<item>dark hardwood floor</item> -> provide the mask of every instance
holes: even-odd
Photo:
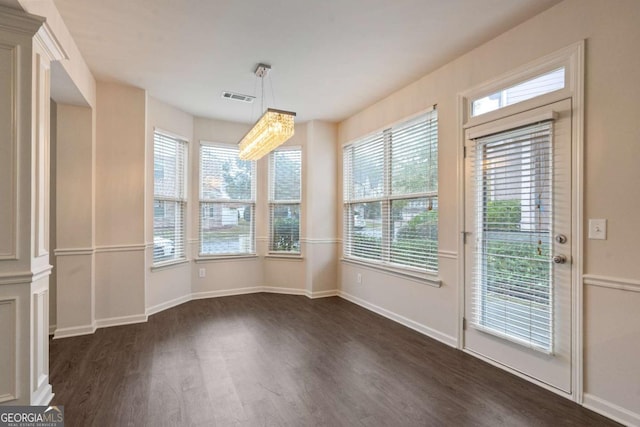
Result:
[[[51,341],[50,362],[55,404],[64,405],[67,426],[245,426],[278,425],[301,426],[315,425],[338,426],[437,426],[616,425],[607,419],[521,379],[339,298],[310,300],[302,296],[255,294],[193,301],[152,316],[147,323],[99,330],[93,335]]]

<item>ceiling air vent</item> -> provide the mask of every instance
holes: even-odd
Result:
[[[227,91],[223,91],[222,94],[222,98],[239,101],[247,103],[253,103],[253,102],[255,98],[256,97]]]

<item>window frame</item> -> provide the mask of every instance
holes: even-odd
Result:
[[[251,163],[251,199],[216,198],[203,198],[203,170],[202,166],[203,156],[203,149],[210,147],[229,150],[233,150],[239,153],[239,149],[237,144],[229,143],[223,143],[201,140],[199,148],[198,169],[198,260],[217,259],[240,258],[254,257],[257,256],[256,231],[257,186],[257,162],[252,160],[245,160]],[[251,210],[250,239],[250,243],[251,251],[245,252],[207,253],[202,251],[203,247],[202,231],[203,213],[203,204],[212,205],[249,205]],[[206,217],[208,219],[212,218],[210,209],[207,209]]]
[[[302,179],[303,175],[302,171],[303,165],[303,151],[301,146],[282,146],[269,153],[268,164],[268,213],[269,217],[268,222],[269,231],[268,244],[268,255],[274,255],[281,256],[302,257],[302,252],[301,224],[302,218],[302,194],[303,190]],[[300,155],[299,198],[288,200],[276,200],[274,195],[275,193],[275,172],[274,159],[275,153],[286,151],[298,151]],[[299,249],[296,251],[277,250],[273,249],[274,244],[273,239],[275,234],[274,227],[275,223],[273,217],[275,208],[280,205],[298,205],[298,245]]]
[[[463,129],[477,126],[504,117],[533,109],[540,105],[553,103],[560,100],[572,97],[581,83],[576,76],[580,74],[574,44],[541,58],[506,74],[493,79],[459,94],[459,104],[463,109],[461,117]],[[496,92],[501,91],[556,70],[563,67],[565,82],[563,88],[547,93],[482,114],[472,116],[473,102]]]
[[[391,234],[392,220],[392,206],[394,202],[405,200],[413,200],[434,198],[438,205],[438,184],[436,178],[435,189],[402,194],[393,194],[392,187],[393,169],[391,147],[394,130],[398,132],[408,128],[423,119],[428,121],[434,120],[436,136],[436,156],[435,163],[437,172],[438,162],[437,156],[438,148],[438,114],[435,104],[434,107],[399,121],[389,126],[343,145],[342,149],[343,193],[343,240],[342,261],[386,271],[402,277],[417,279],[430,285],[438,287],[442,285],[438,276],[439,270],[438,265],[434,270],[412,266],[391,261],[391,245],[393,241]],[[354,178],[348,174],[353,172],[353,166],[346,167],[346,161],[353,161],[353,148],[359,144],[374,144],[378,139],[382,134],[383,146],[383,190],[382,195],[371,197],[355,197],[350,193]],[[351,254],[353,247],[351,241],[353,237],[354,223],[354,211],[353,206],[365,203],[377,203],[380,202],[382,228],[381,245],[381,259],[370,259]],[[434,255],[438,260],[438,249]],[[439,238],[437,242],[439,249]]]
[[[158,128],[154,128],[153,133],[153,153],[152,157],[153,161],[153,208],[152,212],[153,218],[153,241],[151,245],[152,249],[152,268],[155,268],[184,263],[187,258],[187,242],[188,206],[188,184],[189,142],[187,138],[168,132]],[[182,153],[181,173],[182,177],[182,197],[171,197],[156,194],[156,171],[157,135],[174,142],[176,146],[176,151],[180,150]],[[176,212],[180,212],[182,219],[181,236],[175,236],[179,238],[181,253],[176,255],[175,249],[177,245],[175,243],[178,239],[174,239],[174,250],[173,256],[160,259],[156,259],[155,254],[155,248],[156,228],[155,223],[156,203],[160,202],[164,213],[166,216],[166,208],[165,203],[176,203]],[[162,168],[162,180],[165,176],[164,166]],[[176,193],[180,193],[179,189]]]

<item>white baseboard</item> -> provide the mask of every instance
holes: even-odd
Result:
[[[306,291],[304,289],[288,288],[280,287],[266,286],[262,286],[260,292],[272,293],[276,294],[299,295],[306,295]]]
[[[364,300],[347,293],[343,291],[339,291],[339,296],[362,307],[367,309],[416,331],[452,347],[457,348],[457,340],[455,337],[447,335],[405,317]]]
[[[96,329],[95,323],[90,325],[86,325],[74,327],[64,328],[55,328],[54,339],[66,338],[71,337],[85,335],[94,333]]]
[[[588,393],[584,393],[583,398],[583,406],[613,420],[628,426],[631,427],[636,427],[640,426],[640,414],[628,410],[605,400]]]
[[[191,300],[192,298],[191,294],[188,294],[153,306],[146,309],[146,315],[149,316],[185,303]]]
[[[330,297],[339,296],[339,291],[337,290],[325,290],[327,291],[306,292],[305,293],[306,296],[311,299],[323,298]]]
[[[141,314],[139,315],[133,315],[117,317],[101,319],[96,319],[95,323],[97,328],[109,327],[126,325],[130,324],[143,323],[147,321],[147,314]]]
[[[215,298],[219,297],[239,295],[250,294],[254,293],[263,292],[263,287],[243,287],[245,288],[240,288],[224,290],[209,291],[203,292],[198,292],[190,294],[190,300],[200,299]]]
[[[50,324],[49,327],[49,335],[54,335],[56,330],[56,325],[54,324]]]

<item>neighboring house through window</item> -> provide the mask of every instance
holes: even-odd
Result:
[[[256,165],[254,161],[247,161],[239,159],[237,146],[228,144],[214,144],[201,142],[200,154],[200,255],[205,256],[232,255],[255,254],[255,224],[254,220],[255,206],[255,175]]]

